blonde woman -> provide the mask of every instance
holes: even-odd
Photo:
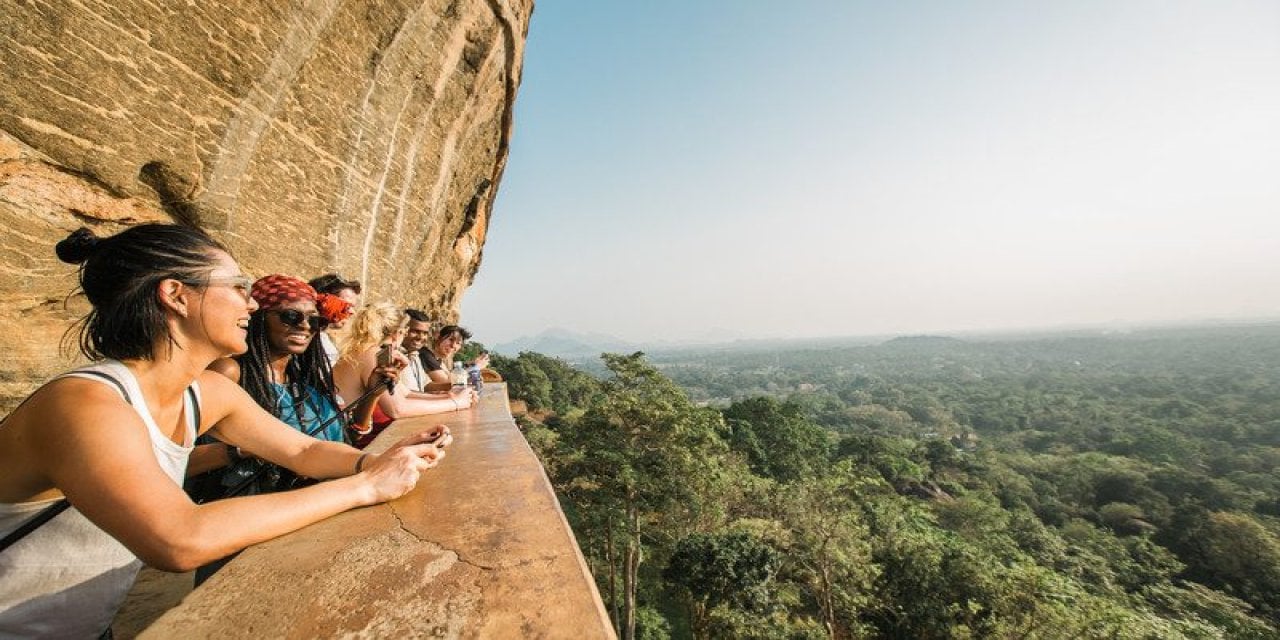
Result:
[[[367,381],[378,364],[378,355],[385,345],[389,348],[393,358],[402,368],[408,361],[397,347],[403,340],[408,319],[400,309],[388,302],[379,302],[362,307],[349,322],[349,334],[343,344],[339,359],[333,370],[333,376],[339,397],[344,399],[357,398],[365,393]],[[363,446],[395,419],[458,411],[470,407],[476,398],[474,392],[468,389],[444,394],[428,394],[413,392],[404,384],[393,383],[393,390],[379,398],[374,412],[372,430],[357,439],[357,446]]]

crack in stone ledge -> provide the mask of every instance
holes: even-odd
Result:
[[[431,545],[455,556],[459,562],[484,571],[493,571],[499,568],[494,566],[481,564],[467,559],[464,555],[456,550],[447,547],[439,543],[426,538],[406,525],[403,519],[394,506],[387,505],[399,528],[406,533],[421,543]]]

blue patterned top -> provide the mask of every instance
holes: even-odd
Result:
[[[344,422],[341,417],[335,417],[339,412],[336,406],[322,393],[308,385],[294,385],[302,397],[296,400],[290,392],[289,386],[272,382],[272,386],[277,398],[277,414],[280,420],[302,432],[318,439],[337,442],[344,442],[343,430]],[[324,428],[313,433],[321,424],[329,422]],[[299,407],[303,415],[299,416],[295,406]]]

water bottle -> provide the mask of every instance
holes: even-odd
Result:
[[[480,366],[476,364],[472,364],[468,370],[468,384],[473,387],[478,394],[482,391],[483,383],[482,375]]]
[[[454,391],[459,391],[465,388],[467,384],[467,375],[461,362],[455,362],[451,374],[451,378],[452,386]]]

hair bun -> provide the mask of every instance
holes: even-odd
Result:
[[[72,264],[80,264],[86,261],[94,252],[101,240],[97,237],[87,228],[82,227],[73,232],[55,245],[55,252],[61,261]]]

